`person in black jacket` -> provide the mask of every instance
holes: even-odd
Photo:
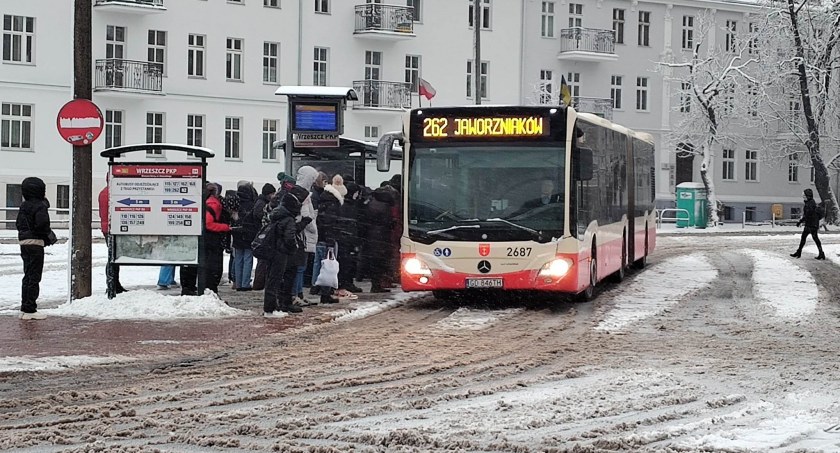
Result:
[[[234,261],[233,278],[236,291],[250,291],[253,266],[253,254],[251,248],[251,243],[259,232],[261,219],[254,209],[257,201],[257,194],[251,183],[247,181],[240,181],[237,190],[238,204],[236,214],[240,228],[234,229],[232,236],[232,241]]]
[[[362,233],[363,242],[360,260],[363,275],[369,275],[372,283],[371,292],[375,293],[390,292],[387,288],[388,261],[393,252],[393,245],[391,239],[392,223],[393,225],[392,209],[396,202],[394,189],[382,186],[373,191],[369,201],[362,211],[359,220],[359,229]]]
[[[335,252],[341,245],[338,240],[340,235],[339,224],[341,216],[341,210],[344,200],[344,196],[336,186],[327,183],[324,188],[320,196],[318,214],[316,218],[316,222],[318,234],[318,244],[323,244],[328,251],[331,247]],[[333,287],[320,285],[317,292],[320,296],[320,303],[326,304],[339,302],[337,298],[333,297]],[[317,281],[321,266],[319,262],[313,268],[313,280]]]
[[[267,224],[268,219],[268,208],[271,201],[276,193],[276,189],[272,184],[267,183],[263,186],[261,195],[257,199],[254,204],[253,211],[253,215],[258,224],[258,229]],[[265,287],[265,274],[267,267],[267,263],[263,260],[258,259],[254,274],[254,280],[252,286],[252,290],[263,290]]]
[[[19,209],[16,221],[17,230],[24,270],[21,293],[21,319],[36,320],[45,319],[46,315],[37,312],[37,301],[40,291],[40,282],[42,277],[44,261],[44,246],[51,245],[50,236],[51,232],[47,201],[45,197],[46,187],[44,181],[36,177],[28,177],[23,180],[21,186],[24,201]]]
[[[356,274],[358,255],[361,245],[358,226],[360,186],[351,181],[344,181],[347,192],[344,198],[344,202],[341,207],[338,225],[339,235],[338,241],[341,246],[338,251],[339,271],[339,297],[346,297],[350,293],[362,292],[362,289],[354,284],[353,279]]]
[[[296,223],[295,218],[300,212],[301,201],[292,194],[285,194],[280,204],[270,215],[270,224],[274,227],[275,242],[273,247],[275,254],[268,264],[265,290],[264,295],[264,317],[278,317],[278,311],[294,313],[301,312],[301,308],[292,304],[291,288],[296,270],[296,266],[291,272],[292,266],[288,266],[289,259],[296,254],[298,243],[296,235]]]
[[[801,252],[806,242],[808,235],[811,235],[818,248],[819,253],[816,259],[824,261],[825,257],[818,234],[821,216],[817,213],[817,205],[814,199],[812,190],[809,188],[804,190],[804,204],[803,215],[797,223],[798,228],[803,222],[805,225],[801,236],[801,240],[797,251],[789,256],[797,258],[801,257]]]

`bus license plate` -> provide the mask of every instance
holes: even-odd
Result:
[[[475,278],[473,279],[466,279],[466,288],[503,288],[503,278]]]

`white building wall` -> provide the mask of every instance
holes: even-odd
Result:
[[[276,174],[283,169],[282,159],[262,160],[262,119],[278,119],[278,140],[286,138],[286,99],[273,93],[279,85],[311,85],[314,46],[329,48],[329,85],[351,87],[354,80],[363,80],[365,50],[382,52],[382,80],[404,82],[406,55],[421,55],[421,75],[437,89],[434,106],[472,104],[474,99],[466,97],[466,64],[473,56],[473,31],[468,25],[468,0],[423,0],[421,20],[413,25],[415,36],[407,39],[377,39],[354,34],[355,5],[363,1],[332,0],[330,14],[315,14],[311,0],[281,0],[281,8],[267,8],[257,0],[247,0],[242,4],[213,0],[166,0],[164,13],[142,14],[93,7],[93,60],[105,58],[105,31],[108,24],[127,27],[126,59],[146,61],[148,30],[167,31],[166,68],[162,94],[94,92],[94,101],[103,110],[124,110],[124,144],[145,142],[145,113],[165,112],[165,141],[185,143],[187,114],[205,115],[204,143],[218,155],[210,161],[209,177],[230,189],[238,179],[253,180],[258,186],[265,182],[276,182]],[[718,0],[576,0],[583,5],[583,27],[611,30],[613,8],[625,10],[624,44],[616,44],[617,60],[593,62],[558,59],[560,30],[568,27],[570,0],[554,0],[554,38],[540,37],[541,0],[492,0],[491,28],[482,32],[482,60],[490,62],[486,104],[535,103],[534,91],[541,69],[553,71],[556,92],[561,76],[573,71],[581,74],[581,97],[610,98],[610,76],[622,75],[623,108],[613,112],[614,122],[653,134],[659,148],[656,169],[657,198],[665,203],[673,199],[672,170],[676,145],[668,140],[678,94],[657,62],[672,54],[681,56],[682,15],[694,15],[697,30],[702,9],[713,9],[719,26],[712,45],[722,45],[725,34],[721,28],[727,19],[739,20],[739,27],[747,27],[750,6],[741,2]],[[72,98],[72,2],[58,0],[2,2],[0,13],[36,17],[35,65],[0,63],[0,101],[33,104],[33,152],[0,151],[0,202],[5,202],[6,184],[16,184],[28,174],[45,178],[53,195],[57,184],[70,184],[72,148],[61,140],[55,129],[55,116],[60,106]],[[727,203],[799,203],[800,190],[809,185],[807,169],[801,169],[800,183],[788,183],[786,165],[761,165],[759,182],[720,181],[719,159],[715,173],[719,197]],[[345,136],[365,140],[365,126],[376,126],[380,134],[402,127],[399,110],[361,109],[349,102],[345,119]],[[244,82],[225,81],[225,42],[228,37],[244,39]],[[206,35],[206,77],[187,77],[187,36],[191,33]],[[224,117],[242,117],[241,160],[224,159]],[[264,41],[280,42],[279,82],[274,85],[262,81],[262,49]],[[98,154],[104,147],[103,137],[94,144],[94,193],[103,186],[106,163]],[[638,11],[651,12],[650,46],[637,45]],[[648,110],[636,110],[636,77],[648,77]],[[743,149],[737,149],[736,174],[744,175]],[[430,103],[413,95],[412,107]],[[167,155],[157,160],[180,160],[181,156]],[[699,159],[695,159],[695,180],[699,180]]]

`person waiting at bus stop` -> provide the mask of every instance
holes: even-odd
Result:
[[[231,226],[221,221],[223,207],[217,195],[217,185],[209,182],[205,187],[203,195],[205,199],[205,226],[203,230],[205,287],[217,294],[223,271],[223,263],[226,237],[231,231]],[[197,269],[192,266],[182,266],[181,271],[182,295],[197,295]]]

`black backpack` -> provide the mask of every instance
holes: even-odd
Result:
[[[253,256],[259,259],[272,259],[277,254],[276,245],[276,230],[277,222],[271,222],[263,227],[251,243],[251,247]]]

